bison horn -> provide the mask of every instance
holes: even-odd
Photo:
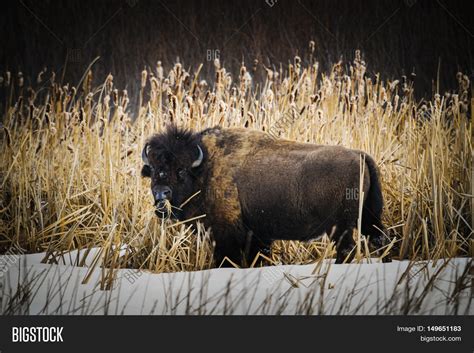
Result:
[[[142,159],[145,165],[149,165],[148,155],[149,149],[150,147],[148,143],[146,143],[142,151]]]
[[[193,168],[199,167],[201,164],[203,160],[203,152],[200,146],[198,145],[197,144],[198,151],[199,149],[199,154],[198,159],[193,162],[191,166]]]

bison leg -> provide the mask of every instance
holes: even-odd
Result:
[[[377,251],[378,256],[382,256],[382,255],[385,250],[380,248],[384,248],[387,244],[385,236],[383,233],[384,229],[382,224],[380,222],[378,226],[379,227],[373,226],[373,230],[372,235],[369,235],[369,242],[374,250],[378,250]],[[387,263],[392,261],[391,257],[391,253],[389,252],[384,258],[383,256],[382,262]],[[383,231],[378,230],[377,228],[383,229],[381,230]]]
[[[338,226],[333,233],[332,238],[336,244],[336,254],[337,252],[336,260],[335,264],[342,264],[345,260],[350,263],[355,255],[353,249],[355,245],[352,234],[353,234],[353,227],[346,227],[346,228]]]
[[[247,233],[247,238],[245,247],[244,251],[245,257],[245,266],[250,267],[259,253],[268,257],[270,257],[271,253],[271,241],[262,238],[256,235],[252,230]],[[260,256],[257,260],[256,265],[263,266],[267,263],[263,260]]]
[[[242,240],[236,234],[232,233],[223,232],[219,232],[218,236],[214,236],[215,244],[214,253],[214,257],[216,266],[221,267],[234,267],[232,263],[233,263],[241,267],[243,258],[242,253]]]
[[[384,234],[385,228],[379,220],[374,217],[369,217],[365,221],[363,217],[362,233],[369,237],[369,242],[373,250],[377,250],[378,256],[381,256],[384,250],[380,249],[387,245],[386,238]],[[382,262],[391,262],[391,255],[389,252],[382,260]]]

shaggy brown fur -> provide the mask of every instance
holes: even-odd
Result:
[[[152,178],[152,191],[168,186],[172,191],[171,204],[177,207],[196,191],[201,190],[199,196],[192,199],[183,209],[175,212],[176,218],[183,219],[205,213],[204,224],[211,227],[215,243],[215,258],[218,266],[226,256],[240,265],[249,265],[259,251],[264,253],[269,252],[273,240],[310,240],[327,233],[336,242],[337,256],[336,262],[341,263],[347,258],[354,245],[352,234],[357,224],[359,205],[360,166],[365,158],[363,186],[363,202],[362,233],[368,236],[374,247],[378,248],[383,244],[384,230],[381,220],[383,201],[377,168],[373,159],[366,153],[337,146],[327,146],[299,143],[283,140],[275,140],[265,133],[241,128],[224,129],[214,128],[195,133],[171,127],[165,132],[149,139],[148,160],[142,171],[143,175]],[[198,145],[203,149],[203,162],[196,168],[189,167],[198,156]],[[166,178],[157,177],[161,171],[165,171]],[[187,171],[184,179],[182,169]]]

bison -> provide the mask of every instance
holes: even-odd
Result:
[[[353,230],[357,227],[359,212],[359,195],[363,195],[361,233],[369,237],[370,245],[379,249],[384,243],[384,227],[381,221],[383,199],[377,166],[373,159],[364,152],[337,146],[320,145],[276,139],[266,133],[242,128],[224,128],[216,127],[194,132],[171,125],[165,131],[150,138],[143,148],[142,157],[144,164],[141,175],[151,179],[151,189],[158,217],[173,217],[181,221],[203,214],[204,226],[212,228],[212,236],[215,243],[214,257],[218,265],[223,263],[225,257],[242,266],[248,266],[259,252],[268,254],[273,240],[294,240],[305,241],[316,238],[326,233],[336,242],[337,263],[351,260],[354,250]],[[167,200],[172,207],[165,207]],[[361,184],[363,192],[358,192]]]

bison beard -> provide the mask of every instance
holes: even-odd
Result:
[[[242,266],[251,264],[258,252],[269,253],[273,240],[311,240],[326,233],[335,241],[337,253],[336,263],[350,261],[354,254],[353,231],[356,227],[359,213],[359,195],[363,196],[362,233],[369,237],[370,244],[377,249],[384,245],[384,227],[381,222],[383,198],[376,164],[372,158],[364,152],[337,146],[325,146],[274,139],[262,132],[239,128],[222,129],[214,128],[195,133],[172,126],[164,132],[149,139],[143,150],[142,156],[144,163],[141,175],[151,178],[151,185],[158,216],[167,216],[159,207],[165,201],[169,201],[174,208],[173,217],[182,220],[205,214],[204,225],[211,228],[215,244],[215,260],[217,265],[226,265],[225,257]],[[360,189],[361,163],[365,163],[362,193]],[[180,210],[179,205],[200,190],[199,195],[193,198]]]

